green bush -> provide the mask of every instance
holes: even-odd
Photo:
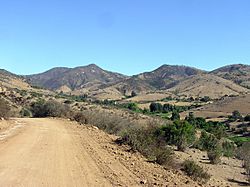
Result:
[[[198,142],[196,147],[201,150],[210,151],[210,150],[214,150],[217,146],[219,144],[219,140],[212,134],[210,134],[204,131],[203,132],[202,130],[201,135]]]
[[[168,144],[172,144],[177,146],[178,150],[183,151],[188,147],[192,145],[196,139],[195,136],[196,131],[194,126],[193,126],[186,121],[176,121],[172,124],[165,125],[158,129],[157,128],[156,135],[159,139],[160,137],[165,140]]]
[[[162,112],[163,107],[161,103],[151,103],[149,107],[150,108],[150,112]]]
[[[187,161],[184,161],[183,166],[184,168],[183,169],[186,173],[186,174],[192,178],[197,181],[204,182],[204,183],[208,181],[209,180],[211,176],[206,172],[205,172],[203,168],[198,165],[193,161],[189,160],[185,160]]]

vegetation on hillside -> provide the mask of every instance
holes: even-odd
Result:
[[[0,118],[7,118],[10,116],[11,106],[10,108],[9,103],[2,98],[0,98]]]

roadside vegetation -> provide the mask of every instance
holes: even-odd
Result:
[[[9,117],[10,117],[11,112],[11,108],[8,102],[2,98],[0,98],[0,118],[5,118],[5,119]]]

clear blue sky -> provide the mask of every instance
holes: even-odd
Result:
[[[74,67],[94,63],[105,69],[119,72],[130,75],[145,71],[152,70],[163,64],[170,64],[187,65],[209,70],[228,64],[239,63],[250,64],[250,0],[87,0],[7,0],[0,3],[0,67],[19,74],[28,74],[40,72],[56,66]]]

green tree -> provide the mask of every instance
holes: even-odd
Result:
[[[151,103],[149,107],[150,108],[150,112],[162,112],[163,107],[162,104],[158,103]]]
[[[176,121],[172,124],[171,124],[164,126],[160,129],[157,131],[157,135],[164,138],[164,140],[170,144],[173,144],[177,146],[179,150],[185,150],[185,148],[193,144],[195,140],[195,127],[190,124],[186,121]]]
[[[239,111],[238,110],[234,110],[236,111],[233,111],[231,116],[229,117],[229,121],[233,121],[242,120],[243,118]]]

